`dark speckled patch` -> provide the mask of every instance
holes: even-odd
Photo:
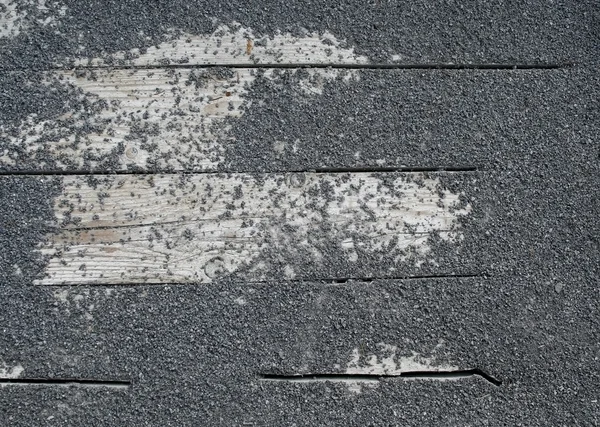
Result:
[[[40,424],[52,416],[58,425],[97,423],[101,425],[140,423],[149,425],[182,424],[201,418],[204,426],[239,425],[248,420],[258,425],[280,425],[282,418],[288,425],[457,425],[486,423],[490,425],[595,425],[599,417],[596,392],[597,372],[597,299],[589,298],[594,287],[582,283],[561,294],[537,286],[535,278],[521,278],[517,274],[500,278],[438,279],[360,283],[332,286],[319,283],[215,284],[208,286],[109,288],[37,288],[27,292],[0,290],[7,310],[0,312],[0,319],[8,332],[0,336],[0,350],[7,365],[22,364],[24,377],[83,378],[132,381],[130,392],[91,389],[13,386],[2,388],[0,407],[5,420],[14,417],[12,425]],[[442,382],[386,380],[374,388],[364,387],[359,395],[342,383],[292,384],[259,382],[260,373],[312,373],[344,372],[356,349],[364,355],[363,364],[370,355],[386,357],[380,343],[396,346],[398,356],[411,356],[413,351],[442,364],[486,370],[504,382],[498,387],[478,378]]]
[[[0,245],[2,249],[0,253],[0,286],[14,286],[31,284],[43,271],[45,263],[43,258],[35,249],[41,243],[55,221],[53,198],[60,193],[60,178],[50,177],[0,176]]]
[[[53,2],[47,9],[40,10],[29,2],[16,1],[27,14],[27,29],[18,36],[0,44],[0,62],[7,68],[46,67],[51,61],[68,57],[95,57],[129,49],[152,46],[164,40],[167,32],[182,31],[194,34],[209,34],[220,25],[236,21],[254,30],[257,36],[273,34],[277,31],[287,31],[300,36],[305,30],[320,32],[328,31],[374,61],[389,61],[395,53],[403,63],[446,62],[538,62],[595,61],[598,38],[598,9],[593,1],[551,3],[540,1],[507,3],[500,1],[480,1],[467,4],[448,0],[433,3],[426,0],[413,1],[409,5],[398,1],[377,0],[333,4],[325,2],[270,0],[261,3],[261,7],[250,7],[244,1],[233,1],[226,4],[197,0],[180,0],[147,4],[138,0],[70,1]],[[56,17],[51,23],[43,24],[49,16]],[[67,8],[63,13],[59,12],[63,4]]]

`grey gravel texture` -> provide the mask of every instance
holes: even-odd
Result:
[[[60,194],[60,179],[56,177],[32,177],[0,176],[0,228],[2,251],[0,251],[0,284],[4,287],[18,287],[31,284],[33,279],[37,277],[42,273],[45,266],[44,259],[37,254],[35,250],[39,244],[52,229],[54,218],[53,198]]]
[[[361,283],[333,287],[319,283],[223,284],[206,287],[148,287],[114,289],[108,296],[106,289],[72,288],[59,299],[52,295],[64,289],[36,289],[2,290],[7,309],[3,314],[3,353],[8,363],[22,363],[28,377],[120,379],[133,381],[130,391],[7,385],[0,394],[3,417],[13,425],[43,424],[51,416],[53,425],[115,424],[168,425],[241,425],[247,421],[259,425],[503,425],[594,425],[598,424],[597,384],[597,300],[590,298],[590,286],[568,284],[562,293],[517,275],[486,279],[447,279]],[[380,386],[354,395],[343,383],[292,384],[259,382],[260,373],[337,372],[336,363],[345,366],[354,347],[368,354],[380,354],[379,342],[397,342],[403,355],[410,355],[408,348],[463,367],[481,367],[504,382],[498,387],[476,377],[446,382],[387,379]]]
[[[296,88],[303,78],[302,74],[283,70],[279,78],[260,79],[252,85],[249,97],[253,102],[241,118],[229,118],[232,129],[224,138],[235,138],[236,144],[226,143],[225,168],[232,170],[282,170],[357,167],[478,167],[483,170],[516,169],[518,164],[522,167],[538,168],[568,159],[587,169],[595,165],[600,153],[595,139],[599,107],[598,94],[600,79],[596,70],[577,68],[555,70],[361,70],[357,81],[346,83],[335,81],[326,83],[321,96],[302,96]],[[296,148],[280,152],[273,149],[274,140]]]
[[[95,57],[137,47],[149,47],[162,41],[167,33],[177,30],[194,34],[210,34],[220,25],[236,21],[253,29],[257,36],[274,34],[277,30],[300,35],[306,32],[330,32],[376,63],[389,62],[393,54],[401,55],[402,63],[474,63],[521,62],[530,63],[579,62],[596,61],[599,36],[599,12],[595,1],[557,1],[551,3],[539,0],[525,2],[481,1],[466,3],[452,0],[403,2],[382,0],[363,2],[355,1],[342,4],[314,1],[265,1],[258,7],[249,7],[244,1],[218,2],[180,0],[148,4],[139,0],[113,1],[74,0],[55,2],[45,10],[32,7],[30,1],[17,1],[20,9],[26,9],[28,30],[2,44],[0,48],[0,62],[4,68],[46,67],[56,59],[84,56]],[[43,25],[49,16],[55,18],[51,24]],[[61,6],[66,6],[65,14],[60,13]]]
[[[592,2],[463,4],[420,2],[405,6],[383,1],[332,7],[322,3],[266,2],[259,8],[233,3],[184,2],[142,7],[139,2],[72,2],[56,28],[34,24],[17,38],[0,40],[0,62],[5,69],[20,69],[0,75],[0,125],[9,130],[35,112],[39,121],[76,109],[92,116],[99,109],[82,93],[59,82],[43,86],[36,71],[72,55],[80,43],[91,57],[159,42],[168,28],[202,34],[234,19],[264,35],[281,30],[329,30],[375,62],[384,62],[401,49],[407,62],[579,62],[577,67],[553,70],[475,71],[363,70],[357,83],[330,82],[309,108],[293,86],[298,76],[283,71],[279,80],[259,80],[247,97],[255,104],[230,130],[241,144],[228,147],[222,170],[250,172],[375,167],[382,158],[390,166],[429,167],[478,167],[478,171],[440,174],[444,187],[461,192],[474,209],[462,225],[464,239],[458,246],[436,241],[433,256],[439,267],[421,274],[475,274],[479,277],[321,283],[316,281],[251,284],[234,277],[208,286],[81,287],[49,288],[30,286],[44,264],[33,252],[53,224],[52,201],[60,193],[60,180],[49,177],[0,177],[0,301],[0,362],[24,367],[23,377],[121,379],[133,382],[129,392],[98,388],[9,385],[0,389],[0,420],[9,426],[52,425],[387,425],[600,426],[598,396],[600,339],[598,286],[600,251],[600,161],[598,121],[599,77],[592,64],[597,61],[598,9]],[[377,387],[353,395],[343,383],[291,384],[259,382],[260,373],[338,372],[349,360],[353,347],[377,355],[379,342],[398,345],[405,356],[413,350],[464,369],[479,368],[504,381],[499,388],[477,377],[449,382],[386,380]],[[43,150],[29,162],[18,163],[17,169],[53,169]],[[293,140],[300,149],[282,156],[271,149],[273,139]],[[352,274],[357,278],[377,274],[367,261]],[[296,261],[307,278],[316,267]],[[336,276],[334,257],[323,273]],[[101,171],[112,170],[108,158]],[[142,29],[152,42],[139,38]]]

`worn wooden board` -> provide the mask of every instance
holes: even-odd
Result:
[[[118,64],[137,67],[160,66],[175,64],[200,65],[253,65],[257,64],[276,65],[311,65],[323,64],[338,65],[343,64],[350,65],[367,64],[367,57],[354,53],[354,48],[346,46],[344,42],[336,39],[334,35],[327,31],[321,34],[305,32],[302,36],[279,31],[274,35],[257,37],[251,28],[244,27],[238,23],[228,25],[221,25],[213,33],[205,35],[184,34],[174,35],[167,41],[142,49],[136,48],[97,58],[74,59],[73,64],[79,66],[111,67]]]
[[[594,91],[584,91],[589,74],[578,70],[542,71],[511,71],[319,70],[264,70],[211,68],[205,69],[105,70],[36,74],[37,86],[28,79],[16,79],[12,87],[21,87],[14,95],[30,101],[23,107],[28,113],[24,119],[11,119],[11,108],[0,120],[0,170],[5,171],[91,172],[139,170],[158,172],[181,171],[193,172],[220,171],[232,172],[309,170],[332,167],[437,167],[484,166],[493,163],[498,152],[521,157],[533,152],[548,152],[567,139],[588,145],[586,132],[595,110]],[[555,121],[558,126],[539,126],[548,121]]]
[[[25,163],[34,162],[34,169],[69,170],[118,170],[137,169],[203,171],[213,171],[223,160],[224,143],[236,143],[225,138],[231,119],[239,118],[253,104],[246,96],[257,78],[268,79],[280,72],[276,70],[230,69],[190,69],[63,71],[43,73],[38,76],[51,91],[61,88],[69,92],[71,99],[64,99],[69,106],[65,113],[40,122],[34,114],[15,127],[11,125],[0,126],[0,165],[6,169],[18,168]],[[294,87],[306,100],[321,93],[324,84],[337,78],[347,81],[357,76],[351,72],[342,70],[315,70],[291,70],[303,76]],[[277,140],[272,143],[277,149]]]
[[[410,7],[394,2],[348,2],[343,5],[313,4],[309,6],[300,1],[264,1],[259,9],[250,7],[244,2],[231,2],[226,7],[205,0],[172,2],[167,11],[154,6],[141,15],[138,11],[146,5],[136,0],[122,0],[118,7],[91,1],[61,2],[5,0],[0,12],[0,44],[1,67],[20,67],[29,63],[35,67],[85,65],[152,66],[170,64],[335,64],[354,65],[366,62],[389,64],[490,63],[541,63],[569,61],[593,57],[597,35],[594,29],[595,3],[587,1],[568,6],[539,1],[524,4],[493,1],[464,4],[448,0],[432,4],[427,1],[413,2]]]
[[[592,2],[472,2],[418,0],[409,6],[378,0],[340,4],[266,1],[257,8],[233,1],[176,0],[157,6],[134,0],[112,2],[0,0],[0,69],[21,71],[19,80],[4,72],[0,85],[0,173],[187,172],[237,171],[235,175],[34,176],[32,180],[61,183],[36,186],[11,175],[11,185],[0,187],[1,268],[0,417],[10,425],[141,423],[150,425],[183,424],[201,418],[206,425],[349,425],[439,424],[588,425],[597,424],[597,277],[596,212],[589,206],[596,176],[597,73],[563,65],[598,61],[597,5]],[[505,381],[500,387],[472,377],[437,383],[430,378],[373,380],[369,375],[484,369]],[[356,172],[372,169],[477,170],[486,169],[486,183],[462,178],[451,184],[436,175]],[[441,72],[423,69],[433,67],[544,68],[532,71]],[[455,275],[478,263],[492,273],[470,278],[426,277]],[[347,70],[272,70],[310,65],[339,67]],[[38,247],[42,220],[54,217],[47,225],[53,229]],[[45,270],[38,287],[24,286],[39,268]],[[299,375],[325,375],[315,380],[295,381]],[[239,174],[267,170],[281,172],[274,175]],[[88,71],[39,71],[77,67]]]
[[[459,218],[469,213],[472,207],[460,199],[460,195],[443,189],[435,176],[427,178],[422,174],[352,173],[329,174],[311,173],[289,173],[268,175],[143,175],[108,177],[69,176],[63,179],[64,191],[54,202],[58,228],[39,251],[49,258],[45,276],[38,284],[205,283],[231,276],[238,276],[246,280],[319,278],[327,265],[333,264],[341,277],[362,277],[364,257],[375,256],[381,276],[418,271],[421,265],[436,262],[428,257],[430,237],[434,234],[444,240],[460,240]]]

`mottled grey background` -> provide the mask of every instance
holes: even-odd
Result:
[[[447,187],[463,191],[473,207],[472,221],[464,223],[465,242],[456,246],[437,244],[433,250],[442,270],[452,273],[478,272],[479,277],[360,282],[337,285],[304,282],[248,284],[237,279],[204,286],[157,286],[114,289],[71,287],[65,302],[53,295],[64,290],[30,285],[44,264],[33,252],[52,221],[52,199],[60,189],[60,179],[12,177],[0,179],[0,302],[0,359],[9,365],[22,364],[27,378],[68,377],[131,380],[130,392],[101,389],[18,386],[0,388],[0,419],[8,426],[55,425],[378,425],[599,426],[598,398],[600,337],[598,315],[600,153],[598,143],[598,6],[593,2],[418,2],[405,3],[380,1],[332,5],[325,2],[197,2],[73,1],[53,29],[35,24],[14,39],[0,41],[0,126],[9,130],[33,113],[46,120],[75,107],[96,114],[82,94],[57,82],[54,91],[39,83],[38,71],[73,55],[80,43],[91,56],[147,45],[139,31],[159,42],[167,29],[208,34],[219,24],[237,21],[266,36],[276,31],[329,30],[375,62],[387,62],[391,53],[402,53],[406,63],[457,62],[573,62],[574,67],[552,70],[477,71],[361,70],[359,83],[329,82],[309,110],[293,94],[264,79],[252,88],[250,100],[268,99],[235,122],[232,132],[241,144],[229,148],[222,169],[230,171],[307,170],[320,167],[372,167],[382,157],[394,166],[477,166],[479,171],[442,179]],[[304,366],[315,372],[333,371],[335,363],[344,366],[353,347],[376,353],[379,341],[428,355],[442,339],[439,360],[465,368],[481,368],[504,382],[499,388],[478,378],[448,382],[387,380],[377,388],[352,396],[344,385],[259,383],[259,373],[292,373]],[[298,153],[276,158],[271,147],[274,138],[300,140]],[[51,6],[40,18],[57,13]],[[29,170],[35,163],[16,167]]]

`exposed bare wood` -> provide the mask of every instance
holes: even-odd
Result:
[[[50,29],[56,27],[56,21],[65,15],[67,9],[66,6],[55,3],[50,9],[44,0],[39,0],[35,6],[37,10],[37,17],[28,16],[27,9],[21,2],[20,6],[16,0],[4,0],[0,2],[0,38],[12,38],[33,27]]]
[[[136,48],[128,51],[115,53],[98,58],[72,58],[75,65],[94,66],[112,66],[117,65],[138,66],[162,66],[172,64],[204,65],[259,64],[274,65],[281,64],[329,64],[333,65],[342,64],[350,65],[368,63],[367,57],[355,54],[354,48],[347,46],[344,40],[338,40],[334,35],[327,31],[321,34],[306,32],[302,36],[279,32],[270,36],[257,36],[251,28],[244,27],[235,22],[228,25],[221,25],[212,34],[200,35],[174,33],[167,36],[168,41],[143,49]]]
[[[239,275],[247,280],[262,280],[278,273],[289,279],[307,279],[316,277],[321,266],[335,259],[348,277],[360,270],[361,257],[384,253],[387,261],[381,265],[382,275],[393,275],[399,266],[416,268],[424,263],[436,263],[426,256],[430,250],[428,239],[434,233],[447,240],[460,239],[457,218],[470,212],[470,206],[462,203],[457,194],[441,189],[437,178],[426,178],[420,174],[384,174],[356,173],[326,174],[313,173],[297,174],[290,173],[265,175],[138,175],[110,177],[64,177],[64,194],[56,199],[55,208],[58,230],[39,251],[50,258],[45,277],[38,284],[205,283],[231,275]]]
[[[0,137],[4,151],[0,153],[0,166],[9,170],[31,163],[33,168],[44,170],[95,170],[99,169],[124,170],[131,168],[164,171],[213,171],[222,160],[223,142],[236,143],[227,139],[228,121],[240,117],[252,104],[245,97],[257,77],[268,79],[280,72],[273,70],[234,69],[176,70],[146,70],[55,71],[44,74],[43,78],[48,85],[69,85],[80,90],[76,99],[69,101],[74,105],[71,111],[48,120],[38,121],[34,115],[16,128],[0,128]],[[347,80],[357,78],[354,72],[339,70],[302,70],[302,77],[297,84],[298,96],[309,98],[321,92],[324,82],[341,76]]]

